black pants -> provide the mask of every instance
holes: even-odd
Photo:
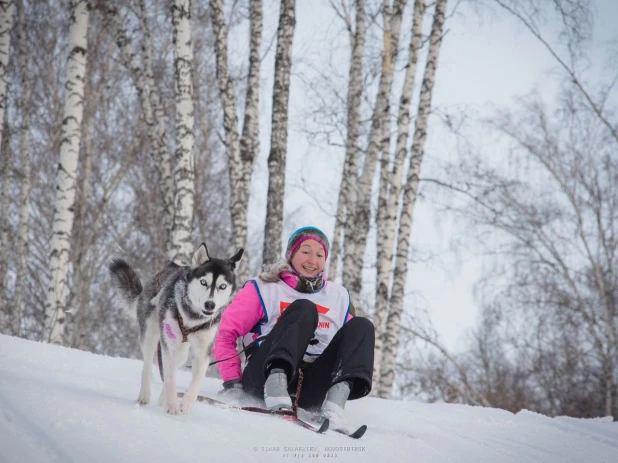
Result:
[[[284,311],[279,320],[262,342],[256,352],[251,355],[243,372],[242,383],[245,391],[257,397],[263,397],[264,385],[270,369],[274,367],[285,368],[288,379],[288,390],[291,395],[296,393],[298,378],[298,369],[302,367],[303,377],[298,403],[301,408],[320,407],[330,386],[346,379],[351,385],[349,400],[365,397],[371,390],[373,370],[375,335],[373,324],[366,318],[354,317],[338,331],[322,354],[311,365],[301,361],[318,325],[318,313],[315,303],[305,299],[300,299],[295,301]]]

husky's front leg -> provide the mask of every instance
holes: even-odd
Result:
[[[195,353],[192,368],[192,378],[188,388],[185,393],[181,405],[181,409],[183,413],[189,413],[189,412],[195,403],[200,390],[201,384],[206,372],[209,358],[206,350]]]
[[[175,377],[176,369],[176,365],[174,359],[176,346],[172,344],[165,347],[162,342],[162,357],[164,368],[164,386],[165,402],[164,407],[166,412],[172,414],[180,414],[180,409],[177,397]]]
[[[208,350],[208,343],[201,340],[202,341],[192,342],[192,346],[194,354],[192,368],[192,378],[188,388],[186,391],[181,404],[181,409],[183,413],[189,413],[189,412],[195,403],[200,390],[201,384],[207,370],[209,361]]]

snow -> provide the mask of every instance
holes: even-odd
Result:
[[[275,417],[197,403],[189,415],[170,416],[154,403],[144,407],[136,404],[141,372],[141,361],[102,356],[72,349],[0,335],[0,462],[271,462],[275,461],[402,462],[618,462],[618,424],[606,419],[551,418],[528,411],[513,414],[504,410],[448,404],[436,404],[368,398],[349,402],[346,407],[349,424],[367,424],[369,428],[363,439],[356,440],[331,432],[318,435]],[[205,378],[201,392],[214,398],[221,387],[219,379]],[[177,375],[181,391],[189,384],[190,372],[182,369]],[[157,398],[163,384],[153,373],[153,398]]]

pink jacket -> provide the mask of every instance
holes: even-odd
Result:
[[[223,381],[241,378],[241,362],[236,350],[236,341],[238,337],[243,337],[253,329],[264,316],[263,310],[260,299],[254,284],[245,284],[223,313],[219,329],[214,341],[213,352],[215,360],[228,359],[217,364]],[[297,276],[285,271],[281,276],[283,281],[294,289],[297,283]],[[348,314],[347,322],[353,316]]]

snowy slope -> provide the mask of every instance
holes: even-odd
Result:
[[[605,419],[589,420],[566,418],[551,418],[525,411],[514,414],[502,410],[456,405],[393,401],[370,398],[349,402],[346,408],[349,422],[370,425],[366,435],[358,441],[330,432],[325,435],[317,435],[276,418],[197,403],[190,415],[169,416],[154,404],[143,407],[136,405],[141,367],[140,361],[101,356],[70,349],[0,335],[0,462],[244,462],[309,461],[364,462],[618,462],[618,424]],[[213,397],[220,388],[219,380],[206,378],[202,392]],[[188,384],[190,372],[179,371],[179,383],[183,388]],[[153,391],[156,399],[161,389],[161,382],[155,377]]]

